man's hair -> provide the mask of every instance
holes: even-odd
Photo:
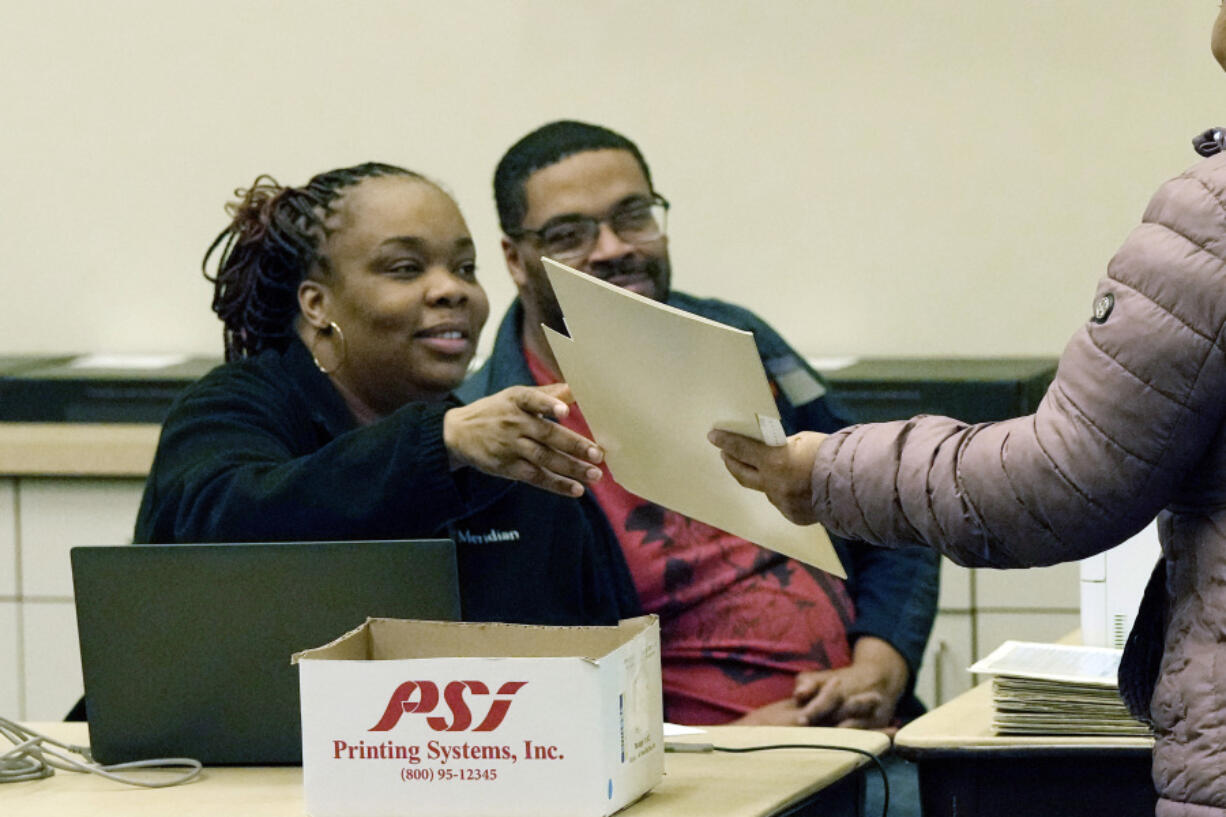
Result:
[[[614,149],[626,150],[634,156],[651,188],[651,175],[647,164],[637,146],[629,139],[607,128],[573,120],[560,120],[542,126],[523,137],[510,148],[498,163],[494,176],[494,191],[500,225],[505,234],[514,235],[522,227],[527,208],[525,184],[529,176],[541,169],[548,167],[576,154],[593,150]]]

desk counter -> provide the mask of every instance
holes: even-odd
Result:
[[[951,817],[982,814],[997,817],[1045,817],[1056,813],[1065,817],[1153,817],[1156,799],[1150,776],[1152,738],[1132,737],[1002,736],[993,735],[991,682],[981,684],[905,726],[896,734],[895,749],[900,756],[917,763],[921,800],[925,817]]]
[[[152,424],[116,424],[0,423],[0,476],[64,476],[143,477],[147,475],[156,449],[160,426]]]
[[[1000,736],[994,734],[991,725],[993,712],[991,682],[978,685],[902,728],[897,734],[895,744],[901,753],[912,755],[929,754],[945,750],[1006,751],[1050,749],[1056,751],[1080,750],[1149,755],[1154,739],[1146,737],[1052,736]]]
[[[50,779],[0,785],[0,812],[17,817],[130,817],[212,817],[231,814],[247,817],[300,817],[304,814],[301,767],[207,767],[198,780],[183,786],[160,789],[135,789],[94,776],[59,771]],[[618,814],[630,817],[681,817],[717,814],[733,817],[765,817],[806,813],[806,805],[837,784],[860,772],[868,760],[861,755],[833,750],[783,749],[745,754],[707,753],[670,753],[665,756],[665,779],[643,798]],[[786,743],[819,743],[847,746],[881,755],[890,741],[880,733],[851,730],[790,727],[728,727],[710,727],[705,733],[668,739],[738,748]],[[71,743],[87,743],[86,725],[77,723],[32,723],[31,728]],[[831,814],[836,812],[814,809],[814,813]]]

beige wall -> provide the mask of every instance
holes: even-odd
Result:
[[[675,279],[682,288],[751,305],[809,354],[1054,354],[1090,311],[1094,282],[1158,183],[1194,161],[1188,138],[1225,118],[1226,82],[1207,53],[1208,32],[1217,4],[1199,0],[1109,3],[1102,0],[911,0],[633,1],[525,0],[389,0],[344,2],[6,0],[0,7],[0,233],[4,245],[0,354],[91,351],[220,353],[220,333],[199,268],[201,252],[223,224],[222,206],[232,190],[265,171],[294,184],[323,169],[373,158],[411,166],[439,179],[455,193],[470,222],[496,317],[513,294],[499,254],[489,179],[501,151],[524,131],[554,117],[577,117],[609,124],[637,140],[652,164],[658,188],[672,199]]]

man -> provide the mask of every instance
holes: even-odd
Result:
[[[846,582],[649,502],[618,486],[607,472],[580,501],[597,504],[617,535],[644,609],[661,616],[662,660],[666,720],[682,723],[801,723],[881,728],[923,711],[910,693],[935,612],[938,560],[917,547],[888,552],[842,541],[835,544],[849,575]],[[668,202],[654,190],[646,161],[631,141],[603,127],[562,120],[533,131],[513,146],[499,163],[494,182],[505,260],[520,295],[501,323],[490,360],[460,390],[468,401],[513,384],[543,384],[559,380],[559,371],[540,324],[565,332],[562,314],[539,258],[548,256],[607,281],[687,311],[753,332],[788,434],[802,430],[833,431],[846,425],[830,404],[819,376],[770,327],[745,309],[672,291],[665,228]],[[564,423],[590,436],[578,406]]]

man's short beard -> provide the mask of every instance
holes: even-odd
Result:
[[[670,291],[671,267],[668,255],[659,256],[651,255],[646,257],[640,256],[633,256],[593,265],[589,272],[596,278],[606,281],[617,276],[643,274],[651,281],[655,290],[654,299],[660,302],[666,302]]]

